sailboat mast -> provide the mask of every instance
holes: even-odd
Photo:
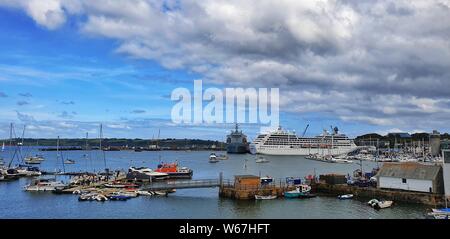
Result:
[[[60,141],[60,137],[58,135],[57,140],[57,160],[58,158],[59,156],[60,158],[59,149]],[[65,169],[64,160],[61,154],[61,160],[63,168],[63,172],[65,173]]]
[[[11,149],[12,149],[12,135],[13,123],[10,123],[10,134],[9,149],[11,158],[10,162],[8,166],[8,168],[10,168],[14,157],[14,155]]]
[[[101,150],[104,162],[104,166],[105,172],[107,171],[107,167],[106,162],[105,152],[103,151],[102,144],[102,139],[103,135],[102,124],[100,124],[100,142],[99,147],[100,145],[100,150]],[[108,175],[107,176],[108,178]]]

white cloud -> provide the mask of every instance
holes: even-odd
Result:
[[[201,73],[207,83],[255,87],[280,87],[282,110],[300,113],[323,112],[344,120],[386,126],[397,124],[407,125],[411,128],[424,128],[428,124],[440,125],[450,117],[448,97],[450,90],[447,86],[450,75],[450,49],[448,42],[450,35],[450,21],[445,21],[450,15],[449,1],[395,1],[389,0],[373,1],[308,1],[286,0],[277,1],[261,0],[241,1],[235,0],[171,1],[142,0],[124,1],[90,1],[80,0],[10,1],[0,0],[0,5],[21,8],[40,25],[53,29],[60,27],[71,15],[84,15],[78,23],[82,34],[109,38],[117,41],[118,47],[113,51],[135,58],[155,60],[167,68],[179,68]]]

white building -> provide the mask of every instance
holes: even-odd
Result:
[[[444,159],[444,164],[443,169],[444,187],[445,194],[448,201],[450,198],[450,150],[443,150],[442,154]]]
[[[409,162],[407,163],[385,163],[378,173],[377,176],[378,188],[400,190],[432,193],[441,194],[444,192],[442,167],[439,165],[428,165],[417,163]]]

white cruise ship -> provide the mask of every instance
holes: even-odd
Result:
[[[323,134],[312,138],[303,137],[299,137],[294,133],[286,131],[279,127],[276,131],[266,134],[261,134],[254,140],[250,146],[250,151],[253,153],[271,155],[311,155],[315,154],[324,155],[335,155],[346,154],[356,150],[358,147],[353,141],[343,134],[339,134],[337,126],[334,128],[332,133],[328,133],[325,129]]]

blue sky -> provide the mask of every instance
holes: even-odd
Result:
[[[265,27],[279,21],[286,32],[275,31],[273,37],[266,34],[274,29],[263,29],[247,21],[257,15],[251,14],[243,20],[232,14],[250,7],[235,0],[227,3],[210,1],[177,3],[162,1],[163,11],[155,1],[130,1],[143,4],[138,9],[127,3],[102,4],[86,1],[73,1],[71,5],[64,1],[48,0],[52,4],[32,5],[33,1],[0,1],[0,138],[8,138],[8,126],[11,121],[18,129],[27,124],[26,137],[84,137],[85,131],[97,136],[99,123],[105,124],[105,137],[153,138],[161,128],[161,137],[214,139],[222,140],[233,125],[172,125],[170,118],[171,107],[176,103],[170,100],[171,91],[178,87],[192,88],[194,79],[202,79],[206,87],[281,87],[281,125],[300,134],[309,123],[308,135],[315,135],[333,125],[352,136],[370,132],[407,131],[411,132],[430,131],[435,128],[445,132],[449,128],[442,122],[448,119],[449,94],[442,86],[446,85],[450,52],[447,45],[439,45],[444,24],[428,31],[429,39],[436,40],[438,44],[429,43],[430,51],[420,51],[404,43],[392,41],[388,44],[376,40],[377,31],[387,38],[412,37],[419,39],[428,29],[411,31],[405,27],[409,19],[390,8],[407,8],[387,0],[381,7],[381,23],[372,19],[370,2],[359,6],[342,4],[333,8],[340,17],[343,13],[353,25],[349,27],[332,22],[299,21],[285,21],[274,14],[282,9],[268,7],[259,9],[269,18],[274,17]],[[323,14],[318,6],[285,1],[281,5],[293,8],[285,15],[301,16],[307,10]],[[429,5],[407,9],[420,25],[430,16],[412,15],[425,7],[438,17],[448,13]],[[385,30],[393,17],[397,17],[401,29],[395,32]],[[243,125],[244,130],[252,139],[258,131],[258,125]],[[315,31],[306,32],[315,27],[324,28],[327,41]],[[388,65],[384,64],[383,51],[392,61]],[[374,29],[373,37],[364,32],[367,27]],[[426,87],[426,80],[434,81],[435,87]],[[403,58],[414,59],[419,58],[420,62],[405,62]],[[229,15],[221,16],[226,8]],[[363,53],[364,60],[356,60]],[[48,13],[57,14],[52,19]]]

